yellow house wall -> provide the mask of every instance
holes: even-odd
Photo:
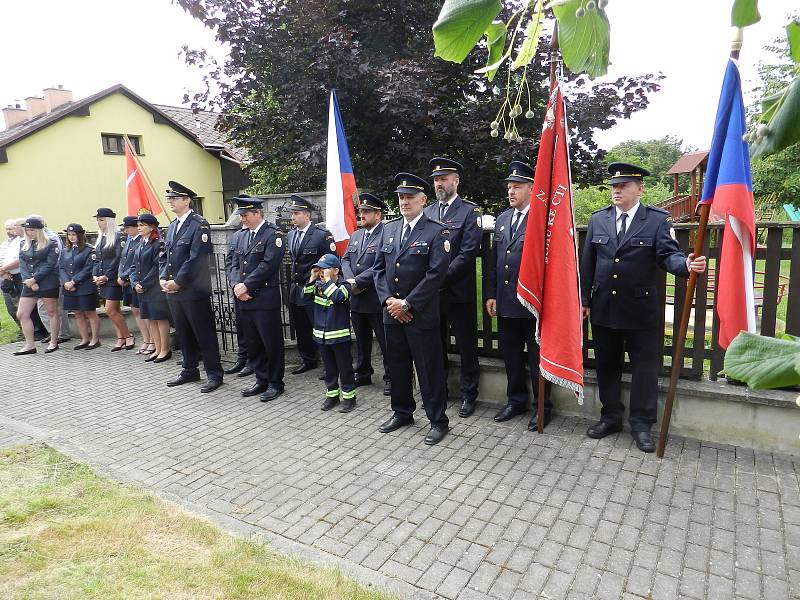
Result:
[[[51,229],[62,230],[71,222],[81,223],[88,231],[96,230],[93,216],[98,207],[110,207],[118,214],[117,222],[127,213],[125,156],[121,155],[106,155],[102,151],[101,133],[141,136],[141,163],[162,201],[169,180],[179,181],[203,197],[202,207],[205,218],[212,224],[224,222],[220,160],[168,125],[155,123],[152,114],[120,93],[115,93],[89,106],[89,117],[69,116],[29,136],[7,148],[8,163],[0,163],[0,220],[36,213],[43,215]],[[168,211],[169,219],[175,215]]]

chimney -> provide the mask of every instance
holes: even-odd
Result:
[[[44,89],[44,101],[45,101],[48,113],[65,104],[72,102],[73,98],[71,90],[65,90],[61,84],[56,88],[48,88]]]
[[[8,107],[2,109],[5,121],[6,128],[9,129],[28,119],[28,111],[21,108],[19,104],[15,104],[14,106],[9,105]]]
[[[35,118],[47,112],[47,105],[45,99],[42,97],[27,97],[25,100],[29,119]]]

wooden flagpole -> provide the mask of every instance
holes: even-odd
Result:
[[[673,340],[674,349],[671,370],[670,382],[665,403],[657,449],[657,458],[663,458],[670,424],[677,384],[683,360],[683,352],[691,309],[693,302],[698,273],[691,271],[689,275],[678,334]],[[704,244],[710,210],[710,203],[700,204],[700,220],[695,238],[693,253],[697,256],[701,254]],[[736,28],[730,54],[731,59],[738,59],[742,43],[742,28]]]

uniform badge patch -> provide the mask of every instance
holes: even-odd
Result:
[[[94,261],[98,260],[97,259],[96,254],[94,253],[91,254],[91,259]]]
[[[390,239],[389,237],[389,242],[390,244],[393,243],[393,237],[391,237]]]
[[[337,250],[336,249],[336,245],[335,242],[331,242],[330,246],[330,250],[333,251]]]
[[[282,247],[282,238],[278,237],[276,237],[275,244],[278,248]]]
[[[56,246],[54,250],[55,250],[56,255],[59,255],[60,253],[60,249]]]
[[[482,226],[482,218],[483,217],[479,216],[477,218],[477,226],[480,227]]]
[[[499,230],[500,231],[502,232],[505,228],[505,226],[501,226]]]
[[[209,237],[207,233],[203,233],[201,237],[203,243],[207,243],[209,239]]]
[[[450,251],[451,246],[449,240],[445,240],[444,243],[444,249],[448,254]]]
[[[674,241],[675,239],[676,241],[676,234],[675,229],[671,227],[670,230],[670,235]]]

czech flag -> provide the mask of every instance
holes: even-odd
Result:
[[[333,235],[339,257],[345,252],[351,234],[356,228],[356,220],[355,205],[359,199],[348,147],[345,136],[335,90],[332,90],[330,96],[328,130],[327,165],[326,198],[326,227]]]
[[[710,219],[724,222],[724,233],[720,259],[717,269],[716,296],[716,309],[720,322],[719,345],[726,349],[740,331],[756,332],[753,280],[753,260],[755,249],[755,214],[748,144],[743,138],[746,130],[745,115],[738,64],[732,58],[728,63],[718,108],[701,201],[711,204]]]

